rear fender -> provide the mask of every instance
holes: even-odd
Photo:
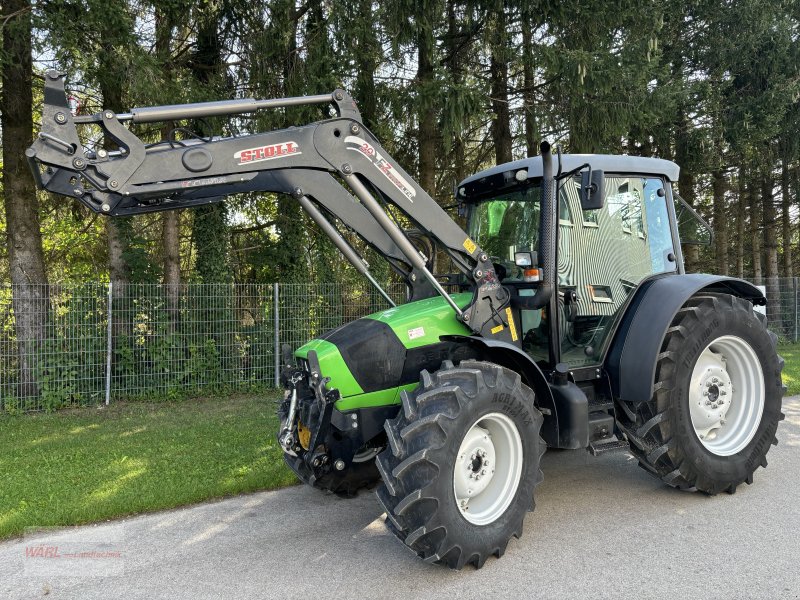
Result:
[[[605,367],[610,379],[614,397],[624,401],[636,403],[649,400],[653,393],[656,363],[666,332],[677,313],[690,297],[705,292],[726,293],[749,300],[755,305],[766,305],[766,299],[760,290],[745,280],[722,276],[701,274],[678,274],[651,278],[640,284],[622,319],[606,356]]]

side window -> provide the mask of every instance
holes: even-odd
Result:
[[[597,364],[604,352],[613,322],[630,294],[643,279],[653,274],[675,270],[676,264],[667,258],[673,251],[666,199],[657,192],[665,185],[661,179],[636,176],[623,177],[612,175],[606,177],[604,209],[581,212],[577,188],[572,182],[563,182],[560,201],[568,202],[573,214],[582,214],[583,226],[559,237],[558,280],[560,286],[574,289],[577,294],[577,310],[564,311],[563,300],[559,304],[559,327],[561,342],[561,360],[574,367]]]
[[[559,198],[559,225],[572,225],[572,215],[570,207],[568,200],[565,195],[561,194]]]

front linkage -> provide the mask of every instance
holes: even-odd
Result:
[[[277,438],[287,463],[301,480],[310,485],[345,496],[352,496],[360,489],[375,482],[379,476],[373,459],[384,446],[382,435],[385,420],[397,412],[396,406],[342,412],[334,406],[340,396],[339,391],[328,387],[330,378],[322,376],[316,352],[310,350],[306,360],[302,360],[299,368],[286,359],[280,375],[285,392],[278,411],[281,424]]]

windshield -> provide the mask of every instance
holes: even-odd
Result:
[[[538,239],[540,212],[539,204],[541,189],[539,185],[530,185],[523,188],[519,188],[473,203],[469,212],[468,229],[470,237],[497,262],[510,267],[509,273],[514,272],[514,254],[519,251],[536,251],[538,247]]]

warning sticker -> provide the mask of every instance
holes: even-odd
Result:
[[[417,339],[425,336],[425,332],[423,327],[417,327],[407,331],[409,340]]]
[[[492,334],[496,334],[504,330],[504,325],[500,324],[490,330]]]
[[[506,316],[507,316],[510,333],[511,333],[512,341],[517,341],[518,337],[516,327],[515,325],[511,308],[506,308]]]
[[[474,253],[477,247],[475,243],[469,237],[463,242],[463,246],[470,254]]]

